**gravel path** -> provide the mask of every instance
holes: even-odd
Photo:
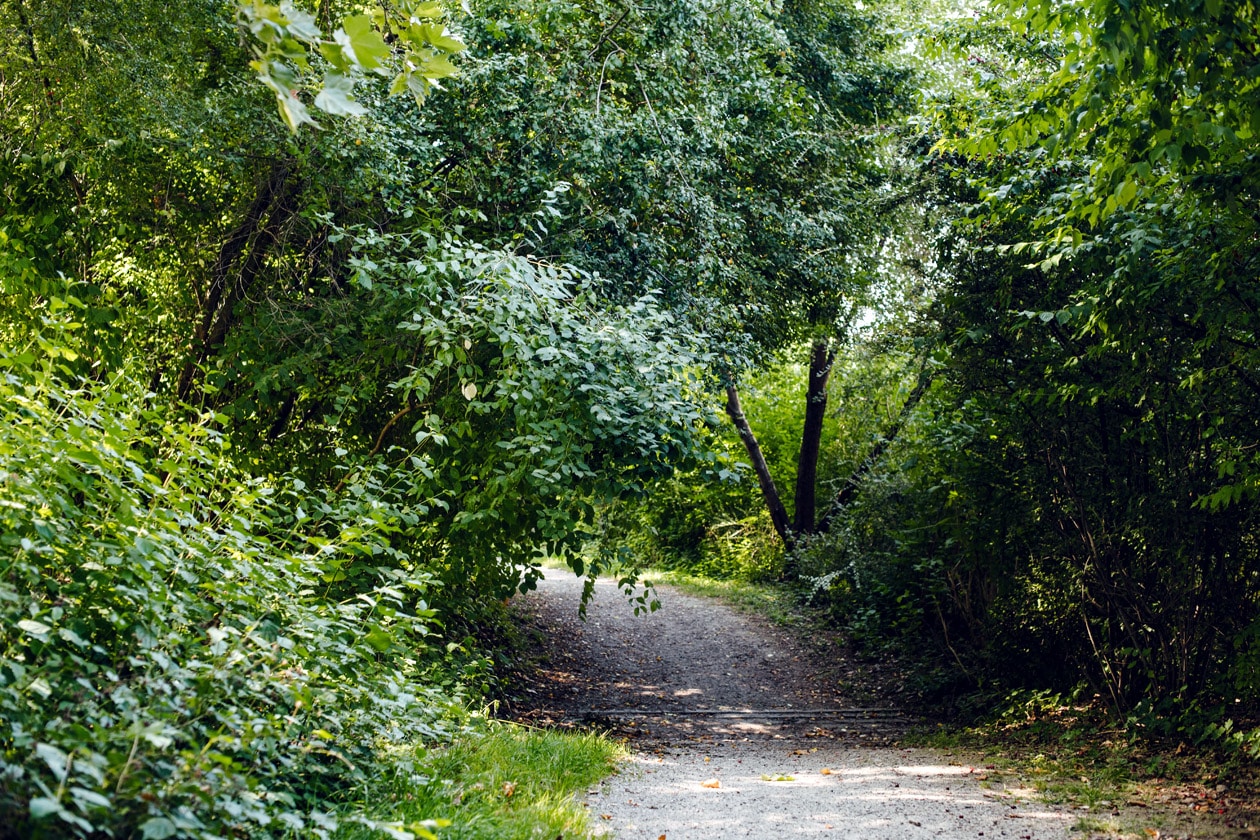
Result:
[[[896,747],[895,738],[908,721],[894,710],[866,702],[859,706],[835,689],[834,662],[818,668],[807,651],[784,633],[709,599],[694,598],[664,587],[657,591],[663,607],[653,615],[637,616],[612,582],[600,580],[585,623],[576,615],[583,583],[566,572],[555,571],[517,604],[544,646],[540,668],[528,675],[517,698],[509,704],[515,716],[538,724],[560,726],[601,725],[629,738],[635,755],[620,773],[587,794],[597,829],[621,840],[703,840],[813,836],[875,840],[910,838],[1012,838],[1039,840],[1068,837],[1078,814],[1037,803],[1026,791],[989,786],[984,767],[971,766],[960,755]]]

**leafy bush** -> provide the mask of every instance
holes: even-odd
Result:
[[[461,726],[455,700],[419,683],[432,611],[425,602],[433,581],[399,546],[398,534],[416,521],[416,511],[385,503],[368,472],[342,494],[306,488],[300,481],[244,475],[233,462],[231,441],[217,430],[213,414],[187,422],[161,407],[127,373],[74,377],[73,324],[64,314],[52,316],[26,346],[0,350],[0,547],[0,810],[9,835],[186,837],[332,835],[337,805],[375,774],[383,746],[445,736]]]

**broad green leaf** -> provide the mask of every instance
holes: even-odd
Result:
[[[71,629],[63,627],[58,629],[57,634],[60,638],[71,643],[78,647],[85,647],[88,643]]]
[[[140,826],[141,836],[145,840],[165,840],[177,834],[177,828],[174,822],[165,817],[152,817]]]
[[[411,27],[412,32],[419,30],[417,39],[413,34],[413,40],[426,42],[443,51],[452,54],[457,53],[465,49],[466,45],[449,35],[441,24],[425,24]]]
[[[151,744],[158,749],[164,749],[173,743],[173,739],[170,737],[157,731],[146,731],[144,734],[144,740]]]
[[[280,89],[271,83],[268,77],[261,75],[258,77],[266,84],[274,89],[277,101],[277,106],[282,120],[291,133],[296,133],[302,125],[307,124],[318,127],[303,103],[298,99],[295,91]]]
[[[349,47],[358,65],[367,70],[377,70],[389,56],[390,52],[379,32],[375,29],[369,16],[360,14],[347,17],[343,20],[341,32],[335,34],[335,39],[344,46]]]
[[[43,760],[53,774],[60,780],[65,780],[67,769],[70,764],[70,758],[68,754],[54,745],[46,743],[38,743],[35,749],[36,756]]]
[[[321,41],[319,45],[319,49],[324,58],[338,71],[344,74],[350,71],[352,60],[347,57],[345,50],[341,45],[335,42]]]
[[[1137,192],[1137,185],[1135,181],[1131,180],[1125,180],[1118,189],[1117,194],[1118,201],[1122,206],[1126,206],[1130,204],[1136,196]]]
[[[380,652],[386,652],[391,646],[393,641],[389,634],[378,628],[373,628],[369,633],[364,636],[364,641],[374,649]]]
[[[413,17],[426,18],[439,18],[442,14],[442,8],[440,3],[436,2],[423,2],[411,7],[410,13]]]
[[[419,71],[428,79],[433,80],[451,77],[458,75],[458,68],[449,61],[445,56],[437,55],[424,61],[421,65]]]
[[[316,22],[314,16],[295,6],[288,0],[283,0],[281,7],[287,30],[293,37],[309,42],[313,42],[319,39],[322,34]]]
[[[97,792],[77,786],[71,786],[68,791],[82,811],[83,810],[107,808],[111,807],[112,803],[108,798]]]
[[[366,113],[366,109],[352,98],[354,84],[353,80],[339,73],[330,72],[325,75],[322,88],[314,101],[315,106],[330,114],[338,116],[361,116]]]
[[[48,625],[32,619],[24,619],[17,622],[17,627],[27,633],[32,635],[41,636],[46,635],[51,632],[52,628]]]

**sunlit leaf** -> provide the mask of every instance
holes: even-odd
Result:
[[[351,51],[357,63],[364,69],[373,70],[380,68],[389,55],[389,49],[378,31],[373,27],[371,19],[368,15],[353,15],[343,19],[341,30],[333,35],[336,40]]]
[[[325,75],[321,90],[314,100],[315,106],[330,114],[340,116],[360,116],[366,113],[366,109],[352,98],[354,84],[353,80],[339,73],[330,72]]]

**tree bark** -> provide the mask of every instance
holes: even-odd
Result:
[[[793,548],[792,536],[787,513],[758,442],[742,410],[737,390],[734,386],[728,386],[726,390],[727,397],[726,410],[733,422],[744,444],[759,482],[774,528],[789,552]]]
[[[802,435],[797,468],[794,519],[792,529],[795,534],[814,534],[816,523],[816,493],[817,473],[823,427],[828,400],[827,387],[835,355],[831,342],[817,339],[812,346]]]

